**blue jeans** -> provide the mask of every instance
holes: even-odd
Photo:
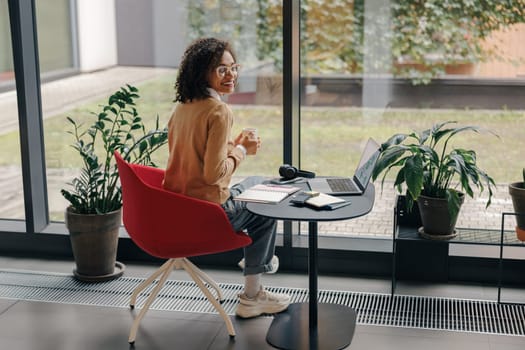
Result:
[[[247,178],[239,183],[230,188],[230,197],[222,206],[226,213],[235,231],[246,230],[247,234],[252,238],[252,244],[244,248],[244,254],[245,262],[244,275],[249,275],[267,272],[272,270],[271,260],[275,252],[276,229],[277,225],[276,220],[260,216],[253,214],[246,209],[246,202],[238,201],[234,201],[233,197],[241,193],[248,188],[266,181],[265,177],[253,176]]]

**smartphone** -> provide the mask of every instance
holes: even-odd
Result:
[[[292,198],[289,203],[292,203],[296,205],[304,205],[306,201],[310,198],[319,194],[319,192],[311,191],[301,191],[292,196]]]

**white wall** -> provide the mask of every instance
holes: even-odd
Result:
[[[116,24],[115,11],[115,4],[114,0],[77,0],[78,40],[80,70],[84,72],[92,71],[116,65],[117,61]]]

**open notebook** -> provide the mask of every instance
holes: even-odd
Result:
[[[240,201],[254,202],[267,203],[278,203],[285,199],[286,197],[301,189],[298,187],[286,186],[272,185],[258,184],[246,190],[237,196],[232,199]]]

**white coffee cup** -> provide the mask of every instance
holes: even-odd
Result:
[[[243,128],[242,132],[243,136],[245,136],[251,139],[257,139],[258,135],[257,132],[257,128]]]

